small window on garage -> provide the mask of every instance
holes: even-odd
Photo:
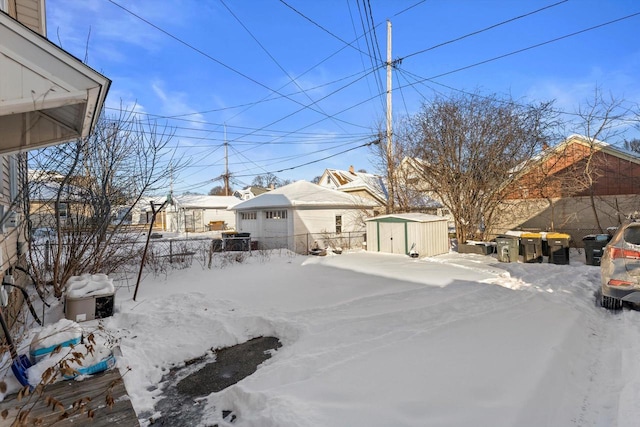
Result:
[[[285,210],[275,210],[273,211],[266,211],[265,214],[266,219],[279,220],[288,218],[287,217],[287,211]]]
[[[338,234],[342,232],[342,216],[340,215],[336,215],[335,219],[335,223],[336,233],[338,233]]]
[[[257,218],[257,214],[254,210],[254,212],[242,212],[241,215],[241,219],[244,220],[256,220]]]

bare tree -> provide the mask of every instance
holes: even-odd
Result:
[[[260,175],[255,176],[252,182],[252,185],[257,187],[268,188],[272,187],[275,188],[289,184],[293,181],[289,180],[284,180],[271,173]]]
[[[595,87],[592,98],[579,107],[577,114],[579,118],[577,125],[581,132],[587,139],[589,145],[587,153],[582,162],[583,167],[581,173],[587,189],[593,215],[599,231],[603,233],[603,227],[598,209],[597,210],[598,201],[595,184],[607,168],[606,159],[600,155],[602,141],[612,141],[618,138],[625,131],[624,123],[632,113],[625,105],[624,101],[609,94],[604,94],[601,88]]]
[[[33,244],[30,253],[31,262],[35,267],[34,274],[39,283],[51,283],[55,296],[60,296],[69,277],[86,273],[112,273],[135,258],[141,250],[137,239],[144,229],[129,227],[134,206],[144,197],[167,187],[170,170],[174,173],[184,166],[180,160],[173,159],[167,145],[173,135],[167,130],[150,121],[143,122],[130,111],[121,110],[117,117],[101,117],[93,134],[85,139],[35,152],[29,160],[29,168],[38,171],[55,171],[56,179],[35,179],[30,182],[29,195],[31,199],[29,218],[33,226],[56,230],[55,234],[47,246]]]
[[[222,186],[214,186],[208,193],[208,195],[213,196],[224,196],[226,193],[225,188]]]
[[[481,96],[477,94],[458,94],[448,97],[438,96],[424,105],[419,113],[409,119],[409,123],[403,134],[396,135],[396,141],[405,146],[404,151],[420,161],[415,163],[417,173],[423,186],[429,189],[450,212],[454,219],[457,239],[462,243],[470,239],[484,239],[485,230],[490,229],[503,196],[502,189],[514,179],[514,168],[530,160],[543,144],[547,143],[554,116],[550,102],[537,105],[520,105],[509,99],[502,99],[497,96]]]
[[[640,139],[636,138],[634,138],[630,140],[625,140],[624,143],[625,148],[636,153],[640,154]]]

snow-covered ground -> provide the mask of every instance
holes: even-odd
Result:
[[[119,342],[123,354],[116,363],[124,374],[125,383],[137,414],[150,414],[163,392],[159,384],[170,368],[215,349],[267,335],[279,337],[283,346],[255,372],[235,385],[206,397],[203,425],[272,427],[361,426],[636,426],[640,417],[640,315],[635,311],[609,312],[595,305],[594,294],[599,285],[599,268],[585,265],[584,254],[573,251],[570,265],[501,263],[491,256],[452,253],[432,258],[413,259],[407,256],[359,252],[351,252],[323,257],[299,256],[277,251],[269,256],[256,252],[244,262],[210,270],[196,264],[191,269],[171,271],[167,277],[145,277],[133,302],[133,287],[117,289],[115,315],[102,323]],[[222,419],[222,410],[232,410],[237,418],[232,425]],[[97,321],[82,323],[83,327],[95,326]]]

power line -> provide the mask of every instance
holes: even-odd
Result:
[[[431,81],[434,79],[472,68],[491,62],[511,56],[549,44],[590,31],[628,19],[640,15],[640,12],[639,12],[594,26],[546,41],[539,43],[501,55],[452,70],[418,81]]]
[[[266,48],[233,12],[226,4],[223,0],[219,0],[222,4],[236,20],[240,24],[267,55],[277,66],[284,74],[312,103],[311,105],[316,105],[316,103],[311,97],[308,92],[303,89],[299,84],[296,79],[292,77],[276,59]],[[317,106],[321,113],[328,116],[328,115],[319,105]],[[336,124],[343,130],[344,130],[337,121]],[[333,117],[332,120],[335,120]]]
[[[292,167],[286,168],[281,169],[268,172],[273,174],[296,169],[325,160],[361,148],[379,143],[380,141],[378,138],[377,140],[371,141],[360,145],[322,158],[312,161],[297,165]],[[234,175],[238,177],[250,176],[254,176],[256,174],[251,174],[247,175]]]
[[[354,150],[379,143],[381,139],[377,139],[336,153],[335,153],[328,156],[301,164],[290,167],[277,170],[268,171],[259,166],[264,171],[263,174],[274,174],[296,169],[313,164],[338,156]],[[221,178],[217,177],[208,180],[202,181],[196,184],[186,187],[177,189],[176,192],[182,192],[191,190],[197,188],[213,183]],[[233,178],[256,176],[255,172],[250,174],[233,174]]]
[[[451,44],[469,37],[471,37],[490,30],[506,24],[543,11],[557,6],[564,3],[568,2],[570,0],[563,0],[558,2],[533,11],[512,18],[498,23],[474,32],[469,33],[457,38],[438,44],[426,49],[404,56],[401,60],[403,60],[413,56],[427,52],[446,45]]]
[[[286,98],[286,99],[303,107],[303,109],[309,109],[317,113],[323,113],[312,108],[310,107],[318,103],[316,102],[306,105],[290,97],[280,93],[278,90],[275,90],[251,77],[217,59],[198,48],[174,35],[165,30],[130,10],[112,0],[106,0],[114,5],[156,29],[181,44],[223,67],[235,73],[257,85]]]

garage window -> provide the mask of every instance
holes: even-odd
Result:
[[[256,220],[257,218],[257,213],[255,212],[242,212],[241,215],[241,219],[244,220]]]
[[[275,220],[286,219],[287,217],[287,211],[285,210],[278,210],[274,211],[266,211],[265,214],[266,219],[271,219]]]
[[[342,231],[342,216],[340,215],[336,215],[335,220],[336,233],[340,234]]]

